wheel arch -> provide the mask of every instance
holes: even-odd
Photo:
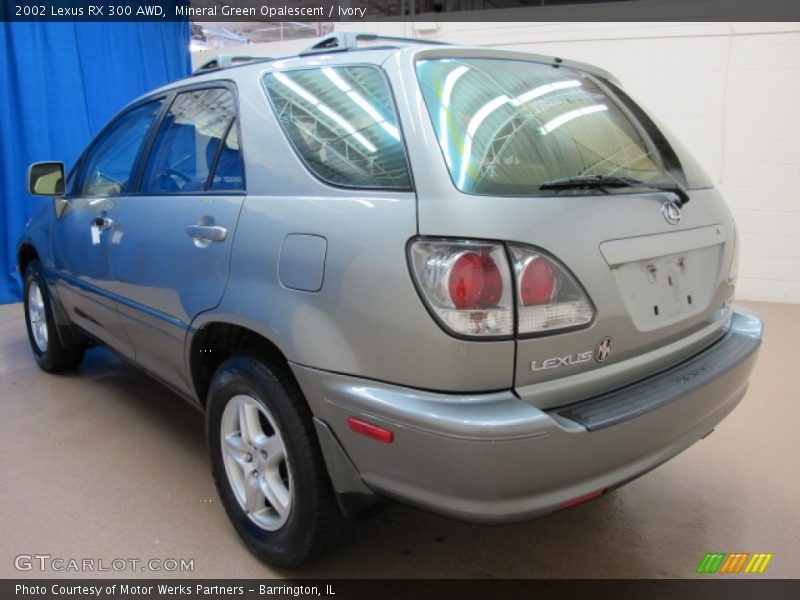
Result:
[[[17,251],[17,265],[18,271],[22,277],[28,265],[28,264],[34,260],[40,260],[39,254],[33,244],[28,241],[24,241],[19,244]]]
[[[205,407],[209,386],[216,370],[227,359],[238,354],[251,354],[268,361],[273,365],[286,367],[287,371],[294,377],[288,365],[288,359],[279,346],[263,333],[249,324],[233,319],[218,317],[194,325],[186,345],[188,370],[197,399],[201,406]]]

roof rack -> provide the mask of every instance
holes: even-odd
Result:
[[[368,48],[396,48],[400,45],[416,44],[425,45],[450,46],[448,43],[395,36],[384,36],[372,33],[342,32],[335,32],[322,37],[313,44],[299,52],[296,56],[304,56],[335,52],[353,51],[367,48],[359,46],[360,41],[379,41],[396,42],[383,46],[373,46]],[[208,60],[193,71],[192,75],[195,76],[256,62],[265,62],[279,59],[274,57],[239,55],[218,55]]]
[[[324,53],[349,51],[361,49],[358,45],[359,41],[379,41],[398,42],[402,44],[440,45],[445,46],[451,45],[443,42],[423,40],[417,38],[413,38],[394,36],[384,36],[372,33],[342,32],[334,32],[323,37],[313,44],[299,52],[297,56],[305,56]],[[389,45],[389,47],[398,47],[395,45]]]
[[[193,71],[192,75],[198,75],[229,68],[235,66],[257,61],[265,61],[274,60],[274,57],[257,57],[241,55],[219,55],[202,64],[198,68]]]

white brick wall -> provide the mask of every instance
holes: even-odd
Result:
[[[724,194],[735,215],[742,234],[742,252],[738,296],[743,299],[800,303],[800,23],[516,23],[447,23],[416,25],[408,23],[374,23],[336,26],[341,29],[376,31],[388,35],[414,35],[429,39],[475,45],[497,45],[561,56],[596,64],[614,73],[628,90],[676,134],[702,164]]]

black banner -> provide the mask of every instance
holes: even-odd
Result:
[[[589,0],[281,0],[88,0],[3,0],[0,17],[6,22],[59,21],[185,21],[205,22],[257,21],[262,22],[308,22],[443,21],[590,21],[800,21],[800,2],[793,0],[608,0],[600,2]]]
[[[694,598],[727,600],[800,598],[800,580],[726,579],[715,577],[711,579],[681,580],[335,580],[273,580],[114,580],[110,579],[34,580],[0,580],[0,597],[4,600],[18,599],[83,600],[161,600],[178,598],[196,600],[220,600],[231,598],[242,600],[264,600],[270,598],[324,598],[331,600],[445,599],[482,600],[518,599],[535,597],[552,598],[564,597],[575,598],[646,598],[650,600]]]

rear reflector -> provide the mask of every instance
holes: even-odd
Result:
[[[353,417],[349,417],[347,421],[349,428],[355,432],[366,436],[386,444],[390,444],[393,442],[394,436],[393,432],[374,425]]]
[[[562,504],[559,508],[559,510],[564,509],[578,505],[589,501],[602,495],[606,491],[601,489],[567,501]]]

